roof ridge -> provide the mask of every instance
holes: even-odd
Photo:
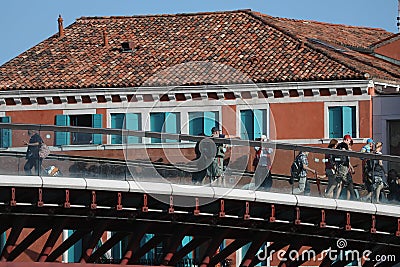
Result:
[[[79,18],[76,19],[76,21],[86,20],[105,19],[124,19],[141,18],[160,17],[164,17],[185,16],[189,16],[210,15],[222,14],[239,13],[248,12],[252,10],[250,9],[238,9],[238,10],[216,11],[209,11],[195,12],[191,13],[189,12],[169,14],[151,14],[143,15],[121,16],[99,16],[89,17],[83,16]]]

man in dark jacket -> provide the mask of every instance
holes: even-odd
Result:
[[[34,166],[35,168],[35,174],[39,175],[40,169],[42,163],[42,159],[39,156],[39,152],[40,146],[43,142],[43,141],[39,134],[34,130],[28,130],[28,135],[30,138],[29,142],[24,142],[26,143],[24,144],[28,146],[26,154],[26,158],[27,160],[24,166],[24,170],[27,176],[28,175],[32,175],[31,171]]]

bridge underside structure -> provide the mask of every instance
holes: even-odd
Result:
[[[151,265],[161,265],[178,266],[187,254],[196,251],[195,264],[202,266],[213,266],[224,261],[239,249],[246,246],[246,251],[239,260],[241,266],[256,266],[263,257],[267,257],[280,250],[300,252],[307,248],[316,252],[319,266],[345,266],[351,259],[333,259],[323,252],[337,247],[337,241],[342,238],[346,240],[344,251],[370,251],[369,258],[374,259],[375,255],[389,254],[400,255],[400,222],[398,216],[400,208],[395,206],[265,192],[217,187],[165,184],[147,182],[86,179],[82,178],[21,176],[0,176],[0,234],[8,232],[1,253],[1,261],[13,262],[42,236],[48,236],[32,262],[57,262],[73,245],[82,240],[82,252],[79,262],[83,264],[100,264],[105,253],[122,240],[127,240],[120,259],[114,259],[113,264],[143,265],[141,258],[152,249],[162,247]],[[299,258],[277,263],[281,266],[299,266],[308,259]],[[57,241],[65,230],[73,230],[72,234],[61,242]],[[99,242],[106,231],[114,233],[105,241]],[[140,242],[145,234],[153,235],[145,243]],[[374,266],[375,262],[366,260],[362,266]],[[192,238],[182,247],[182,240],[188,236]],[[30,229],[30,233],[21,238],[23,230]],[[266,251],[268,255],[256,256],[260,250]],[[400,261],[399,256],[388,267]],[[223,241],[226,245],[221,249]]]

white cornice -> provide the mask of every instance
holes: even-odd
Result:
[[[259,103],[257,102],[280,103],[311,102],[330,101],[343,101],[346,97],[350,97],[355,100],[368,100],[372,97],[368,93],[368,88],[371,87],[371,81],[367,80],[340,80],[336,81],[322,81],[300,82],[274,83],[246,84],[214,85],[187,86],[175,87],[168,86],[164,87],[119,88],[70,89],[7,91],[0,92],[0,111],[43,109],[75,109],[79,107],[86,108],[93,106],[97,107],[110,108],[117,106],[124,106],[128,105],[128,98],[134,94],[137,100],[136,105],[145,107],[152,105],[156,102],[164,106],[175,106],[177,101],[174,96],[179,93],[185,95],[186,101],[179,101],[181,105],[212,105],[208,95],[210,93],[216,94],[219,100],[227,101],[231,104],[239,104],[244,101],[241,96],[244,93],[250,97],[245,100],[246,103]],[[225,93],[233,93],[237,99],[225,100]],[[320,89],[328,89],[331,95],[327,96],[320,95]],[[14,99],[15,105],[6,105],[4,100],[8,98]],[[22,104],[22,98],[29,98],[31,102],[30,106]],[[337,95],[336,89],[345,89],[347,95]],[[39,97],[45,99],[47,105],[41,104],[39,109],[38,100]],[[170,101],[159,101],[161,95],[167,95]],[[354,95],[353,88],[361,89],[361,95]],[[112,102],[113,96],[119,96],[122,102]],[[68,103],[68,98],[74,98],[77,103],[70,105]],[[283,97],[274,97],[274,91],[280,91]],[[99,103],[96,99],[100,96],[104,97],[105,103]],[[312,90],[312,96],[305,96],[305,90]],[[84,97],[89,97],[92,103],[83,103]],[[200,94],[200,99],[192,99],[192,94]],[[144,101],[146,95],[152,96],[152,101]],[[298,96],[291,96],[291,91],[297,91]],[[54,100],[53,97],[57,97],[61,100],[61,104]],[[262,98],[264,93],[268,98]]]
[[[109,96],[114,95],[128,95],[144,93],[147,94],[161,94],[184,93],[190,93],[213,92],[219,93],[230,92],[237,92],[259,90],[273,91],[276,90],[295,90],[318,89],[346,88],[357,87],[363,88],[368,86],[370,80],[337,80],[333,81],[317,81],[295,82],[269,83],[247,84],[206,85],[190,86],[172,86],[150,87],[137,87],[115,88],[60,89],[32,90],[14,90],[0,91],[0,98],[5,97],[14,97],[18,98],[23,97],[32,97],[67,96],[80,96],[105,95]]]

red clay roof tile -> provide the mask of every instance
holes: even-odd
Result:
[[[344,47],[358,46],[364,48],[383,39],[387,38],[392,34],[380,29],[377,29],[275,18],[247,10],[236,11],[186,14],[122,17],[82,17],[66,28],[64,37],[59,38],[56,34],[23,53],[0,67],[0,90],[17,89],[85,88],[100,87],[126,87],[214,83],[219,84],[257,82],[274,82],[345,79],[365,79],[365,72],[376,78],[400,81],[400,70],[389,63]],[[128,52],[122,51],[121,43],[129,41],[133,42],[133,50]],[[109,45],[104,45],[103,33],[105,29]],[[336,45],[343,50],[332,48],[329,44]],[[342,32],[340,39],[335,32]],[[325,43],[319,43],[312,39],[317,39]]]

